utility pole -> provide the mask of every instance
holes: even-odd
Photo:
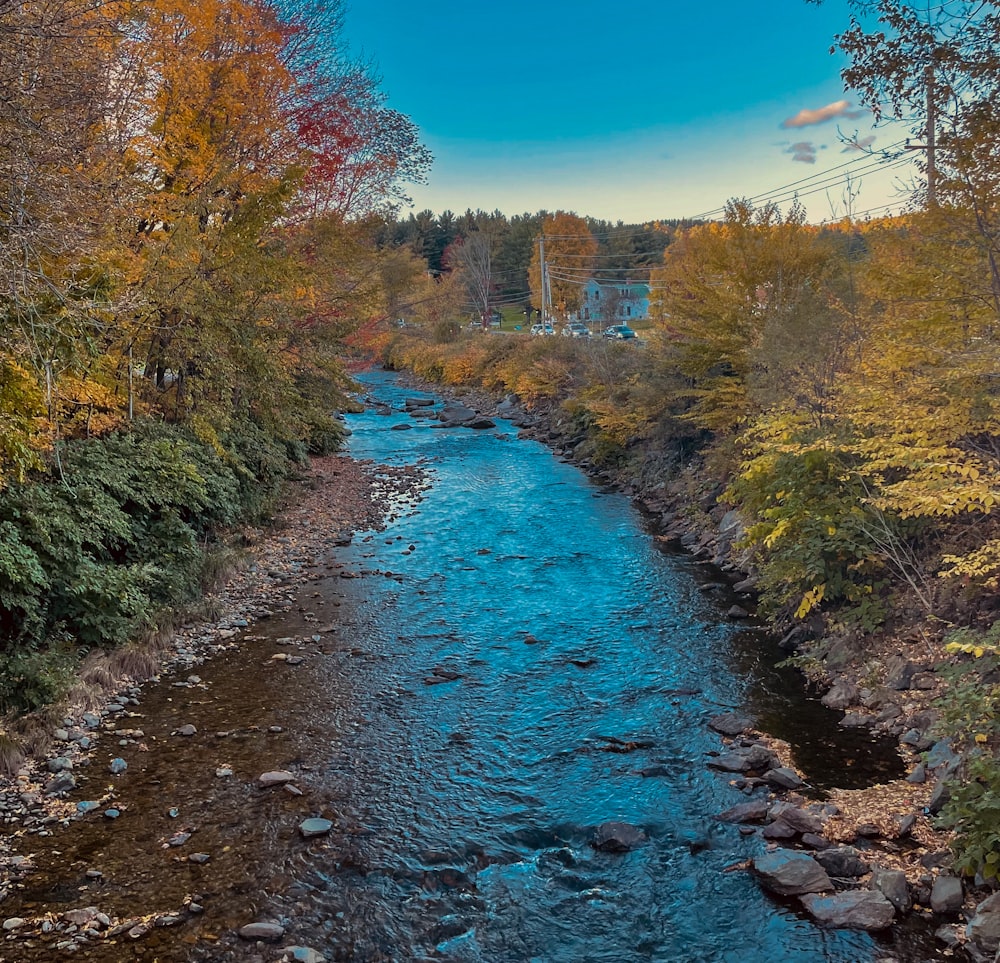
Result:
[[[539,235],[539,256],[541,280],[541,300],[542,324],[547,323],[549,318],[550,294],[548,273],[544,250],[544,235]]]
[[[936,207],[936,164],[935,151],[936,143],[935,139],[936,121],[935,86],[934,67],[929,64],[924,69],[924,74],[926,94],[926,113],[925,144],[906,145],[907,150],[927,150],[927,201],[928,207]]]

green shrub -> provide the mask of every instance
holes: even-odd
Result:
[[[184,427],[148,422],[137,423],[131,432],[68,443],[60,449],[60,463],[44,473],[0,491],[0,708],[30,710],[55,699],[69,679],[77,657],[91,647],[118,647],[154,621],[158,609],[191,599],[198,592],[206,553],[221,530],[242,522],[260,520],[274,504],[294,462],[305,459],[304,443],[275,438],[250,421],[234,424],[225,437],[204,442]]]

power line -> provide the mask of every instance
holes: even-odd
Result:
[[[902,152],[906,141],[898,141],[883,150],[882,157],[875,158],[870,154],[855,158],[838,165],[797,180],[747,198],[751,202],[766,199],[773,202],[776,195],[783,198],[787,195],[803,194],[793,189],[800,185],[815,187],[810,181],[824,183],[824,189],[831,182],[840,180],[840,176],[837,172],[858,164],[865,165],[852,173],[861,174],[889,165],[894,165],[902,158],[909,160]],[[687,219],[694,221],[700,221],[718,214],[725,213],[726,204]]]

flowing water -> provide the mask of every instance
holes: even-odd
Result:
[[[208,691],[160,685],[143,697],[143,729],[155,750],[132,763],[115,790],[126,814],[111,824],[92,817],[49,839],[32,839],[39,871],[4,916],[96,904],[112,916],[177,911],[194,896],[205,912],[142,938],[84,947],[75,960],[250,960],[254,951],[225,934],[252,919],[279,919],[288,928],[284,942],[313,946],[332,960],[474,963],[626,963],[652,961],[860,963],[888,959],[912,963],[939,958],[934,943],[911,931],[883,937],[817,928],[790,904],[775,902],[736,864],[762,850],[763,842],[712,816],[745,798],[705,764],[721,744],[706,722],[721,711],[739,710],[771,734],[787,739],[814,792],[900,774],[893,748],[836,726],[837,716],[806,696],[796,674],[776,670],[777,648],[759,629],[724,619],[731,599],[705,588],[713,576],[680,553],[664,551],[626,497],[603,490],[537,443],[520,440],[504,421],[495,430],[441,429],[400,411],[407,391],[387,372],[366,375],[366,390],[393,410],[351,416],[351,453],[383,463],[422,464],[430,485],[384,532],[368,534],[334,556],[361,577],[344,579],[321,563],[290,611],[262,624],[261,639],[198,668]],[[278,637],[310,632],[317,619],[339,625],[331,644],[304,646],[306,663],[296,668],[270,661]],[[645,833],[644,844],[625,854],[600,853],[590,845],[597,825],[625,821]],[[295,771],[305,796],[255,788],[256,774],[277,767]],[[305,842],[295,828],[307,816],[329,817],[332,834]],[[48,961],[52,945],[37,941],[0,960]],[[195,833],[185,849],[165,848],[164,839],[182,827]],[[191,741],[169,735],[187,721],[200,731]],[[194,846],[212,857],[202,866],[183,861]],[[236,773],[230,780],[212,776],[224,764]],[[84,875],[94,865],[104,873],[98,881]]]

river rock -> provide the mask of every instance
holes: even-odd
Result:
[[[24,918],[16,917],[12,917],[5,920],[2,925],[3,930],[7,932],[11,932],[24,926],[28,922]]]
[[[791,839],[798,835],[797,831],[787,823],[781,820],[776,820],[764,827],[762,834],[765,839],[772,840],[784,840]]]
[[[835,928],[847,928],[874,931],[885,929],[892,924],[895,914],[894,906],[880,892],[869,890],[853,890],[830,895],[821,895],[813,893],[802,895],[801,901],[806,910],[822,925]]]
[[[720,813],[716,817],[719,821],[734,823],[745,823],[763,820],[768,815],[769,803],[765,798],[757,798],[734,806]]]
[[[293,780],[295,778],[293,773],[283,770],[276,770],[263,773],[258,778],[258,784],[263,788],[265,788],[282,785]]]
[[[47,760],[46,766],[49,772],[55,774],[73,769],[73,762],[69,757],[59,756]]]
[[[751,766],[745,754],[734,751],[722,754],[709,760],[707,764],[709,767],[723,772],[740,773],[750,770]]]
[[[743,733],[751,727],[751,721],[747,718],[736,713],[729,712],[715,716],[708,721],[708,726],[715,731],[723,735],[734,737]]]
[[[779,802],[772,807],[771,814],[776,820],[782,820],[799,833],[822,833],[823,821],[819,815],[797,807],[789,803]]]
[[[463,426],[470,423],[479,417],[477,412],[472,409],[457,403],[449,403],[444,405],[438,417],[442,424],[448,427],[456,427]]]
[[[953,876],[942,875],[935,878],[932,888],[930,902],[933,912],[940,915],[952,914],[961,909],[964,901],[964,893],[961,879]]]
[[[330,820],[322,818],[309,818],[300,823],[299,827],[299,831],[304,838],[310,838],[328,834],[331,830],[333,825]]]
[[[804,783],[800,776],[791,769],[787,767],[778,767],[768,771],[764,777],[768,784],[776,788],[786,790],[797,789],[801,787]]]
[[[117,775],[127,770],[127,761],[119,757],[116,757],[110,762],[109,769],[111,773]]]
[[[837,846],[828,848],[816,853],[815,858],[826,871],[829,876],[839,878],[857,878],[868,874],[871,870],[871,865],[861,859],[856,849],[848,846]]]
[[[900,914],[908,912],[911,907],[912,902],[906,877],[904,871],[879,867],[872,870],[871,888],[879,891],[889,900]]]
[[[756,858],[752,861],[753,869],[765,888],[779,895],[797,895],[833,891],[833,885],[824,869],[811,855],[801,852],[780,849]]]
[[[310,947],[295,945],[285,947],[280,951],[283,959],[287,959],[291,963],[326,963],[327,957],[323,956],[320,952]]]
[[[969,942],[969,948],[977,951],[982,957],[992,961],[1000,947],[1000,893],[994,893],[978,904],[972,917],[965,928],[965,934]]]
[[[611,821],[598,826],[591,841],[591,845],[598,850],[606,852],[627,852],[637,847],[646,841],[646,835],[642,830],[625,823]]]
[[[281,938],[284,934],[284,927],[278,923],[272,922],[255,922],[241,927],[238,932],[239,936],[246,940],[256,940],[273,941]]]
[[[917,665],[902,657],[891,659],[887,667],[886,687],[896,691],[904,691],[910,688],[913,677],[919,669]]]
[[[845,679],[839,679],[821,699],[822,704],[832,709],[839,710],[845,709],[849,706],[857,703],[859,694],[857,686]]]
[[[176,730],[176,734],[185,737],[190,737],[197,734],[197,728],[191,724],[185,724]]]

